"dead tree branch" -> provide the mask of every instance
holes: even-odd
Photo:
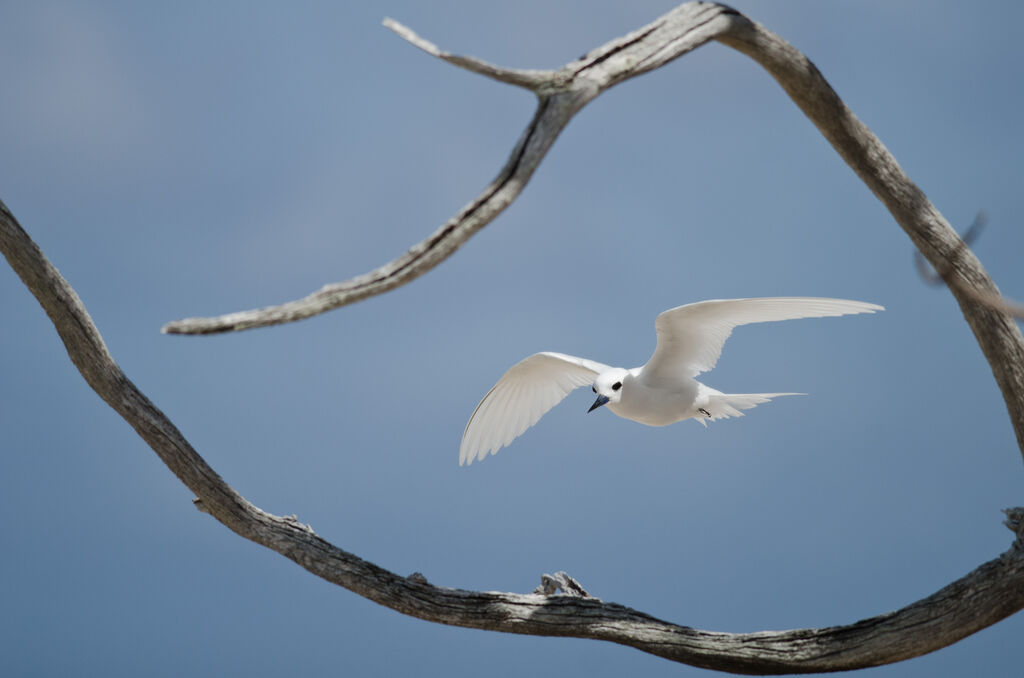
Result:
[[[1024,553],[1018,537],[1009,550],[931,596],[897,611],[841,627],[738,634],[703,631],[666,622],[629,608],[592,597],[564,572],[543,580],[541,591],[566,590],[567,595],[522,594],[466,591],[430,585],[421,574],[402,577],[330,544],[293,516],[273,516],[247,501],[225,482],[192,447],[170,420],[132,383],[115,362],[77,295],[0,201],[0,249],[50,317],[73,363],[96,393],[124,418],[174,473],[198,497],[196,506],[242,536],[277,552],[316,575],[394,610],[429,621],[465,627],[532,635],[577,637],[611,641],[693,666],[750,674],[803,673],[854,669],[902,660],[945,647],[1024,608]],[[1016,530],[1023,508],[1008,511],[1008,526]]]
[[[306,318],[389,290],[413,280],[439,264],[500,213],[517,197],[560,132],[584,105],[613,85],[660,67],[713,39],[748,55],[768,71],[889,211],[935,270],[947,271],[946,279],[993,370],[1007,406],[1019,446],[1024,456],[1024,340],[1010,312],[983,300],[1000,298],[998,289],[976,257],[920,189],[914,184],[882,142],[850,111],[807,56],[774,33],[723,4],[690,1],[628,35],[615,39],[555,71],[504,70],[473,58],[452,56],[392,20],[384,23],[418,47],[450,63],[536,91],[541,103],[502,171],[481,195],[425,240],[400,257],[371,272],[342,283],[329,285],[303,299],[272,307],[211,318],[192,318],[169,323],[162,330],[170,333],[209,334],[277,324]]]
[[[700,46],[728,27],[736,12],[724,6],[690,2],[629,35],[616,39],[555,71],[502,69],[471,57],[455,56],[443,51],[394,20],[385,20],[385,25],[417,47],[449,63],[486,76],[533,90],[539,99],[537,110],[496,178],[478,196],[432,234],[389,263],[344,282],[329,284],[304,298],[272,307],[232,313],[214,318],[189,318],[169,323],[161,330],[166,333],[187,334],[208,334],[243,330],[304,319],[387,291],[420,277],[451,255],[473,235],[497,217],[519,195],[562,130],[578,111],[603,91],[627,79],[648,72]]]
[[[737,17],[717,40],[746,54],[766,69],[888,210],[933,267],[948,271],[947,282],[992,369],[1003,396],[1020,450],[1024,457],[1024,339],[1011,315],[978,301],[977,295],[999,296],[998,289],[970,248],[963,246],[962,241],[948,222],[904,171],[881,141],[850,111],[810,60],[782,38],[746,18]]]
[[[467,591],[430,585],[422,575],[400,576],[330,544],[293,516],[281,517],[267,513],[240,496],[201,457],[167,417],[137,389],[111,357],[99,333],[74,290],[55,269],[6,208],[0,202],[0,246],[11,265],[50,317],[72,360],[90,386],[127,421],[185,485],[198,496],[197,506],[240,535],[281,554],[314,574],[397,611],[429,621],[465,627],[543,636],[566,636],[610,641],[691,665],[739,673],[760,674],[797,673],[845,670],[899,661],[947,646],[1024,608],[1024,552],[1018,538],[1007,552],[925,599],[894,612],[841,627],[741,634],[702,631],[666,622],[634,610],[589,596],[570,576],[561,573],[542,582],[542,591],[567,590],[568,595],[521,594]],[[1023,510],[1007,512],[1011,520]]]
[[[474,592],[430,585],[422,575],[399,576],[328,543],[296,518],[269,515],[237,494],[203,459],[159,409],[140,392],[115,363],[80,299],[0,202],[0,249],[50,317],[72,360],[90,386],[129,423],[181,481],[197,495],[200,508],[243,537],[278,552],[314,574],[404,614],[439,623],[522,634],[600,639],[626,645],[669,659],[706,668],[750,674],[802,673],[847,670],[900,661],[945,647],[1024,608],[1024,555],[1020,527],[1024,509],[1009,510],[1007,525],[1016,532],[1011,549],[930,596],[897,611],[839,627],[739,634],[703,631],[658,620],[643,613],[587,595],[557,595]],[[948,261],[953,291],[999,382],[1020,443],[1024,450],[1024,341],[1010,316],[980,303],[963,289],[998,292],[979,262],[872,133],[853,116],[810,61],[782,39],[723,5],[690,2],[636,32],[611,42],[555,72],[501,70],[476,60],[447,55],[400,26],[392,25],[415,44],[447,61],[536,91],[542,103],[504,170],[483,194],[427,240],[377,271],[316,293],[312,298],[261,312],[243,313],[209,321],[187,321],[167,331],[213,332],[287,322],[377,294],[409,281],[441,262],[515,198],[569,118],[598,93],[630,77],[652,70],[714,38],[753,57],[773,75],[889,210],[935,268]],[[579,587],[567,574],[552,590]]]

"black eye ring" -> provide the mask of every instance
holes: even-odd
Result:
[[[592,386],[592,390],[595,394],[597,393],[596,388],[597,387]]]
[[[622,384],[621,382],[617,382],[611,386],[614,391],[618,391],[621,388]]]

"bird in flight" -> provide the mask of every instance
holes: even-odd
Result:
[[[713,369],[731,332],[737,326],[759,322],[865,313],[884,310],[883,306],[851,300],[802,297],[778,297],[702,301],[663,311],[656,320],[657,345],[647,364],[630,369],[613,367],[591,360],[553,352],[541,352],[526,358],[509,369],[477,405],[464,431],[460,446],[460,465],[483,459],[509,444],[577,387],[590,385],[597,397],[588,412],[606,405],[615,415],[651,426],[663,426],[694,417],[704,424],[715,419],[743,416],[742,411],[779,397],[799,393],[725,394],[696,381],[697,374]]]

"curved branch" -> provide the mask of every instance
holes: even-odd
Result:
[[[567,574],[557,584],[572,589],[573,595],[522,594],[466,591],[430,585],[420,573],[402,577],[330,544],[294,517],[275,517],[247,501],[225,482],[192,447],[171,421],[130,381],[110,355],[98,331],[77,295],[0,201],[0,246],[12,267],[49,315],[73,362],[92,389],[127,421],[173,472],[197,497],[197,506],[240,535],[277,552],[316,575],[399,612],[433,622],[480,629],[544,636],[566,636],[615,642],[682,663],[738,673],[771,674],[845,670],[893,662],[930,652],[955,642],[1024,608],[1024,550],[1019,532],[1024,509],[1010,511],[1007,525],[1019,533],[1011,549],[931,596],[898,611],[841,627],[738,634],[703,631],[666,622],[632,609],[591,597]]]
[[[894,612],[840,627],[745,634],[708,632],[665,622],[628,608],[591,597],[472,592],[433,586],[418,574],[403,578],[328,543],[296,519],[270,515],[239,496],[195,451],[171,422],[133,385],[114,362],[78,297],[0,202],[0,249],[51,318],[72,360],[92,388],[135,429],[179,479],[197,495],[199,506],[238,534],[286,556],[314,574],[400,612],[438,623],[534,635],[568,636],[606,640],[695,666],[745,673],[813,672],[847,670],[902,660],[944,647],[1024,608],[1024,509],[1011,510],[1008,523],[1018,536],[1007,552],[925,599]],[[222,331],[296,319],[391,289],[429,270],[497,215],[516,196],[570,116],[605,88],[657,67],[714,38],[751,56],[770,72],[890,211],[933,265],[950,268],[951,287],[997,378],[1020,442],[1024,449],[1024,342],[1011,317],[977,302],[965,290],[999,293],[977,260],[879,141],[849,111],[810,61],[778,36],[721,5],[690,2],[641,29],[608,44],[534,83],[541,104],[504,170],[486,192],[430,238],[378,271],[324,290],[288,309],[237,315],[229,322],[193,325],[199,331]],[[479,61],[451,61],[480,72],[494,68]],[[531,76],[495,68],[524,87]]]
[[[887,209],[935,269],[947,272],[946,279],[992,370],[1003,396],[1022,456],[1024,452],[1024,339],[1012,316],[997,306],[980,301],[1000,297],[999,290],[971,249],[965,245],[948,222],[904,171],[882,142],[850,111],[811,61],[792,45],[762,26],[745,18],[738,19],[717,40],[749,56],[766,69]]]
[[[1003,395],[1021,452],[1024,457],[1024,339],[1012,316],[1015,307],[999,303],[1000,292],[972,251],[907,175],[884,145],[846,106],[810,60],[782,38],[725,5],[692,1],[675,9],[646,26],[602,46],[556,71],[515,71],[497,68],[473,58],[453,57],[392,20],[386,24],[426,52],[477,72],[534,89],[540,98],[538,110],[497,179],[474,201],[428,238],[397,259],[363,276],[325,287],[306,298],[277,306],[212,318],[193,318],[169,323],[163,332],[201,334],[238,330],[298,320],[393,289],[416,278],[436,266],[494,218],[517,197],[555,139],[576,112],[604,90],[627,79],[657,68],[714,39],[747,55],[767,70],[885,206],[936,270],[948,272],[945,277],[989,363]]]
[[[654,69],[712,39],[716,33],[727,29],[734,11],[723,6],[689,2],[630,35],[612,41],[556,71],[502,69],[471,57],[455,56],[443,51],[406,27],[388,18],[383,24],[420,49],[447,62],[500,81],[532,89],[538,96],[540,105],[512,152],[504,168],[480,195],[427,238],[393,261],[347,281],[328,285],[302,299],[260,309],[237,312],[210,318],[189,318],[170,322],[161,329],[166,334],[213,334],[293,322],[380,294],[418,278],[452,255],[466,241],[495,218],[517,198],[564,127],[579,110],[606,89],[629,78]]]

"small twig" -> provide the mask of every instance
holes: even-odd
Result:
[[[593,598],[575,579],[562,570],[553,575],[545,574],[541,574],[541,585],[536,588],[532,593],[550,596],[554,595],[560,590],[566,595],[575,597],[588,598]]]
[[[239,535],[278,552],[314,574],[400,612],[433,622],[513,633],[588,638],[614,642],[694,666],[743,673],[804,673],[847,670],[904,660],[950,645],[1024,608],[1024,562],[1015,545],[1010,556],[991,560],[930,596],[901,609],[844,626],[735,634],[696,630],[594,598],[465,591],[434,586],[397,575],[330,544],[295,522],[268,514],[244,499],[205,462],[168,418],[141,393],[114,362],[79,297],[0,202],[0,249],[51,319],[71,359],[91,388],[131,425],[177,477],[201,499],[200,507]],[[852,114],[813,64],[788,42],[725,6],[689,2],[650,25],[574,61],[569,77],[577,87],[541,97],[541,105],[501,176],[484,195],[410,254],[387,265],[381,278],[349,281],[356,289],[330,290],[315,303],[342,305],[403,284],[435,265],[502,210],[520,190],[567,119],[598,92],[643,69],[654,68],[714,38],[750,56],[770,72],[936,266],[957,249],[957,235],[874,134]],[[1024,449],[1024,339],[1013,320],[971,299],[958,284],[951,288],[1001,388],[1020,443]],[[980,290],[995,290],[993,282],[969,249],[962,249],[954,263],[958,275]],[[253,326],[277,322],[274,313],[246,319]],[[307,307],[289,320],[312,315]],[[205,331],[240,329],[212,325]]]
[[[382,24],[413,45],[431,55],[454,65],[499,81],[511,84],[535,91],[549,83],[555,78],[556,71],[523,69],[508,69],[499,67],[473,57],[456,55],[442,50],[433,43],[423,38],[406,26],[390,18],[385,18]]]
[[[196,317],[170,322],[161,329],[166,334],[213,334],[281,324],[308,318],[388,291],[416,279],[449,257],[467,240],[492,221],[517,198],[564,127],[581,108],[605,90],[625,80],[653,70],[706,43],[725,30],[738,15],[732,9],[719,5],[697,2],[684,4],[648,25],[621,38],[615,39],[557,70],[504,69],[472,57],[451,55],[394,20],[385,19],[384,25],[415,46],[444,61],[491,78],[535,91],[540,98],[538,108],[497,178],[482,191],[480,195],[427,238],[396,259],[365,274],[340,283],[330,284],[304,298],[283,304],[207,318]]]
[[[1003,509],[1005,516],[1004,525],[1013,532],[1017,537],[1016,543],[1020,546],[1024,547],[1024,507],[1012,507],[1014,508]]]

